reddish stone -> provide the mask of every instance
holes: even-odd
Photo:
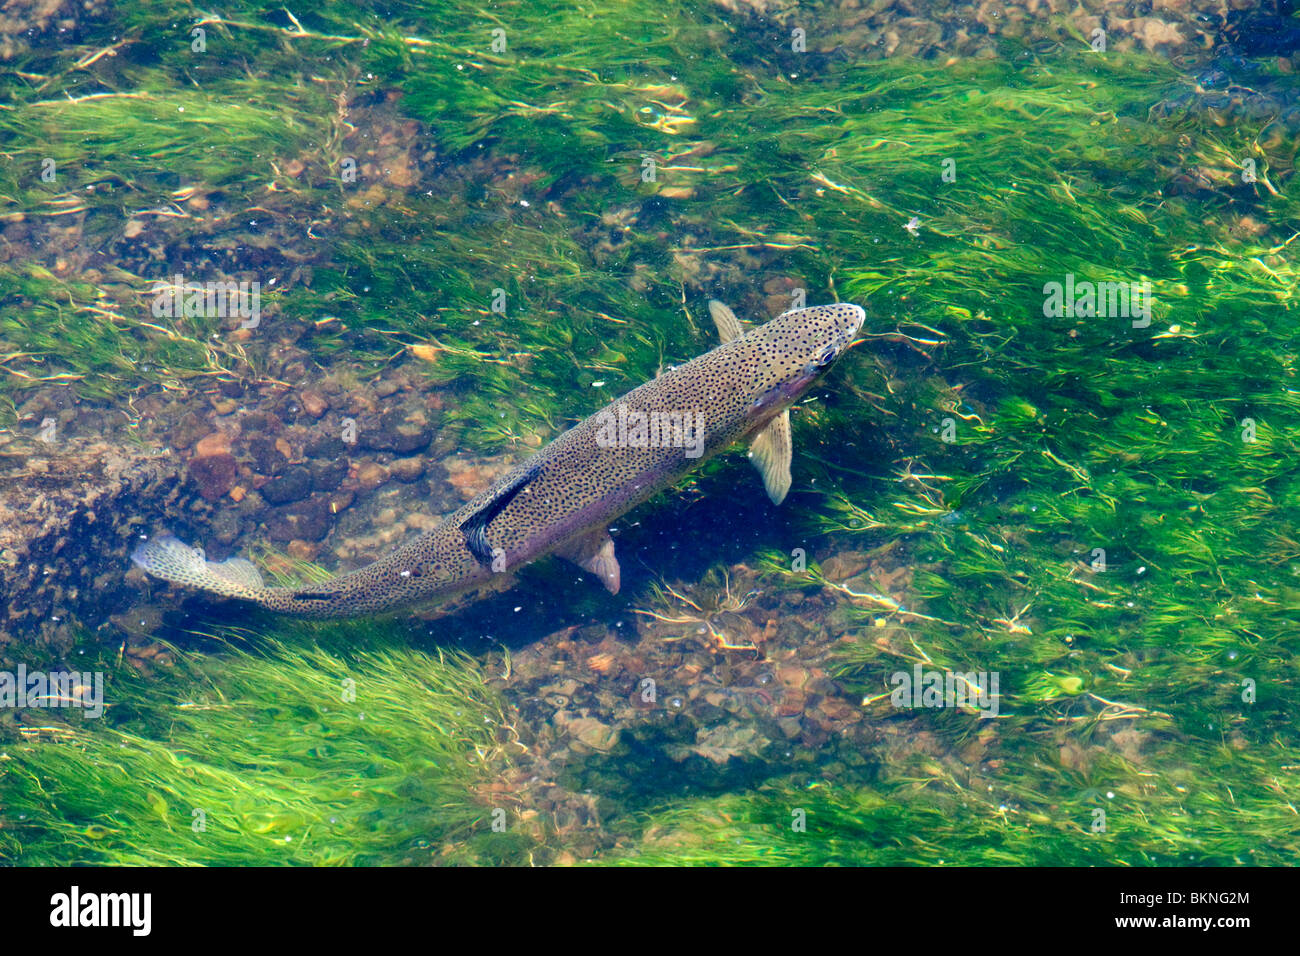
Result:
[[[233,487],[236,475],[237,465],[232,455],[225,454],[193,459],[189,464],[189,471],[192,478],[198,486],[201,494],[207,501],[217,501]]]

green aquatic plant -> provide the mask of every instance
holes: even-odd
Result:
[[[1,388],[11,390],[4,396],[10,405],[21,391],[44,386],[72,385],[84,397],[106,401],[150,384],[178,384],[175,376],[194,377],[229,374],[237,359],[217,343],[204,340],[214,323],[201,321],[154,319],[147,311],[149,298],[132,290],[129,296],[139,309],[131,309],[84,282],[62,280],[43,267],[29,264],[21,272],[0,265],[0,281],[6,288],[0,295],[0,339],[9,351],[0,358],[0,369],[7,373]],[[12,422],[12,413],[7,419],[0,410],[0,421]]]
[[[111,864],[226,865],[400,863],[515,859],[517,836],[492,832],[493,803],[479,792],[503,768],[510,738],[497,697],[485,687],[482,670],[462,653],[422,651],[385,641],[382,627],[362,624],[355,627],[296,627],[231,643],[238,635],[225,629],[209,636],[221,642],[211,653],[170,649],[176,665],[147,678],[128,665],[107,666],[105,717],[99,720],[23,725],[21,735],[0,745],[0,857],[25,865]]]
[[[999,755],[997,772],[967,771],[919,754],[894,756],[873,782],[857,783],[845,772],[836,779],[785,778],[769,781],[750,793],[675,802],[637,817],[641,830],[629,849],[613,852],[596,862],[613,865],[924,866],[1109,866],[1286,865],[1298,850],[1294,781],[1276,774],[1267,762],[1244,750],[1202,745],[1179,749],[1179,761],[1190,758],[1189,765],[1157,774],[1138,763],[1100,747],[1060,747],[1043,766],[1041,742]],[[983,733],[973,746],[982,751],[992,737]]]
[[[20,391],[47,385],[69,385],[79,395],[100,400],[125,397],[147,385],[163,383],[172,388],[210,376],[236,377],[247,373],[248,355],[222,339],[220,316],[159,317],[153,313],[154,284],[182,271],[189,282],[211,280],[213,263],[242,228],[251,247],[271,245],[254,224],[260,215],[274,220],[282,206],[277,196],[291,179],[282,168],[328,137],[330,114],[326,86],[289,75],[275,86],[247,76],[227,75],[211,87],[195,82],[215,62],[188,53],[188,41],[175,43],[189,60],[184,71],[168,72],[149,59],[143,38],[129,34],[118,42],[65,46],[51,59],[38,50],[3,86],[7,101],[0,111],[0,133],[6,160],[0,172],[0,223],[6,223],[7,257],[0,270],[0,395],[11,410]],[[11,425],[14,416],[0,408],[0,425]],[[231,273],[245,266],[225,261]]]

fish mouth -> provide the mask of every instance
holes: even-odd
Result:
[[[781,385],[778,390],[787,402],[796,400],[824,375],[840,353],[837,352],[834,358],[824,364],[811,363],[801,372]]]
[[[846,304],[851,311],[852,318],[848,322],[846,327],[839,327],[834,330],[834,339],[830,347],[830,356],[819,364],[827,368],[840,358],[845,352],[866,339],[859,335],[865,323],[865,311],[862,307],[851,304]]]

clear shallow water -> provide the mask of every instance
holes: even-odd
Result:
[[[767,19],[708,5],[586,12],[403,5],[383,21],[353,6],[327,6],[299,26],[256,8],[196,26],[152,4],[29,38],[6,90],[3,298],[10,622],[5,668],[103,674],[105,714],[89,720],[78,708],[4,708],[0,849],[13,862],[383,863],[550,862],[1185,864],[1283,863],[1293,858],[1295,625],[1294,82],[1283,50],[1167,43],[1131,25],[1091,50],[1087,22],[966,32],[951,18],[809,10]],[[221,557],[242,553],[293,579],[358,566],[421,531],[568,426],[625,391],[716,344],[704,302],[717,296],[757,323],[789,307],[802,290],[808,302],[854,301],[869,310],[863,340],[794,413],[794,490],[774,509],[741,453],[724,456],[614,526],[625,582],[616,598],[558,561],[526,568],[512,590],[438,614],[325,626],[295,624],[166,590],[126,570],[135,536],[169,530]],[[258,311],[167,315],[159,290],[182,280],[258,282]],[[38,535],[23,516],[33,489],[54,504]]]

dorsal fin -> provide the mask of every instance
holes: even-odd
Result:
[[[515,497],[540,476],[542,469],[540,465],[535,465],[520,472],[500,488],[491,498],[460,522],[459,526],[468,549],[482,566],[490,567],[493,560],[492,549],[486,538],[487,525],[508,506]]]
[[[744,334],[743,326],[740,320],[728,306],[717,300],[710,300],[708,306],[719,335],[720,341],[724,344],[740,337]]]

